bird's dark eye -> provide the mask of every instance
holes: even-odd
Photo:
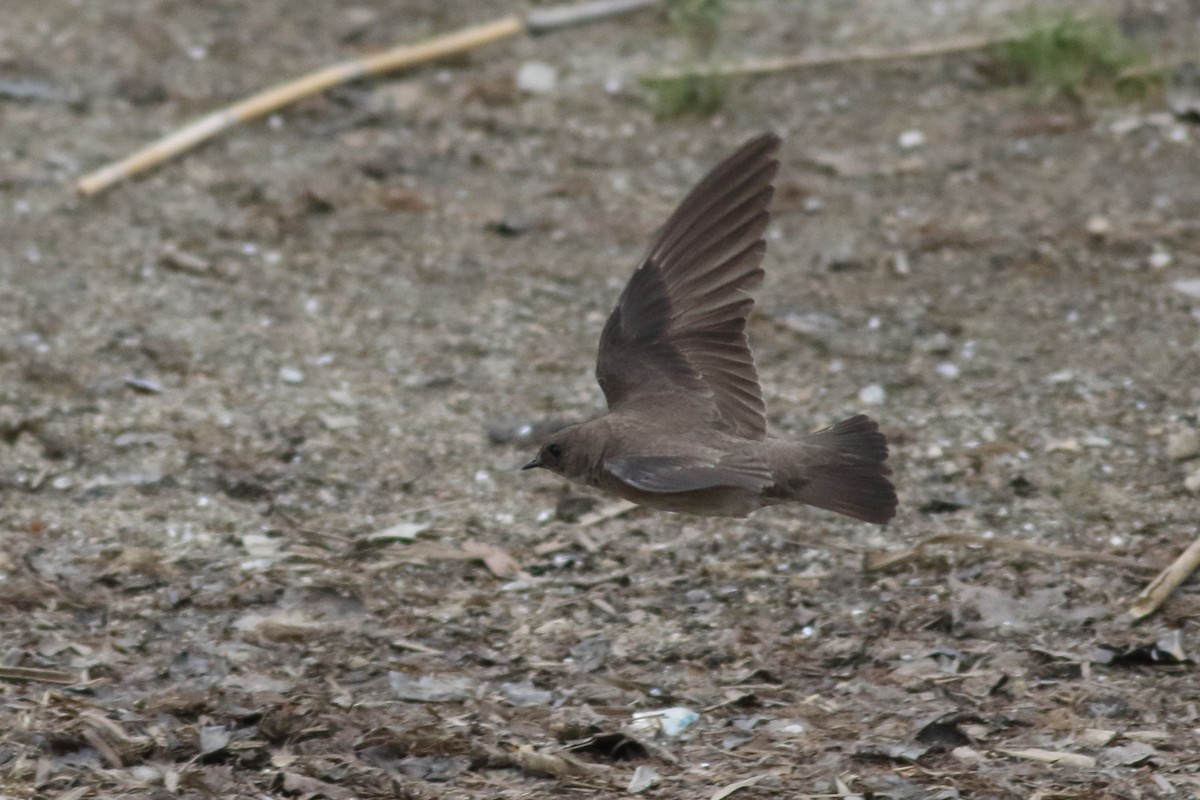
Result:
[[[546,449],[549,456],[556,459],[562,456],[563,451],[561,446],[557,444],[549,444]]]

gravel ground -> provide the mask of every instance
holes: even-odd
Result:
[[[1128,601],[1196,536],[1200,465],[1200,276],[1200,128],[1169,115],[1162,98],[1063,97],[1000,80],[987,53],[789,72],[740,83],[714,118],[655,119],[636,76],[686,59],[686,43],[655,13],[497,45],[435,68],[325,93],[93,199],[71,193],[80,175],[244,94],[333,61],[484,20],[493,13],[467,1],[334,4],[44,1],[7,8],[0,46],[0,795],[13,798],[246,797],[554,798],[644,796],[650,798],[1179,798],[1200,796],[1200,692],[1190,660],[1200,597],[1187,585],[1147,622],[1130,623]],[[785,136],[763,289],[750,331],[773,427],[796,434],[866,411],[889,433],[902,510],[886,529],[799,507],[764,509],[743,522],[629,510],[516,468],[535,450],[528,433],[595,413],[603,401],[590,373],[601,324],[650,235],[696,178],[747,137],[767,128]],[[1016,2],[747,2],[735,4],[717,51],[730,59],[913,44],[1006,30]],[[1166,63],[1198,51],[1200,8],[1171,1],[1123,4],[1124,22]],[[537,60],[558,70],[552,91],[529,95],[513,85],[520,66]]]

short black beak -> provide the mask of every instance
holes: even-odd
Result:
[[[537,458],[535,458],[530,461],[521,467],[522,470],[527,470],[541,467],[542,465],[541,461]]]

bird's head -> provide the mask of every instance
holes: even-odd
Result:
[[[522,470],[541,468],[573,480],[581,480],[586,475],[589,461],[586,432],[580,424],[563,429],[552,435],[540,448],[535,458],[523,465]]]

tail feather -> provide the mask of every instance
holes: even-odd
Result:
[[[894,517],[898,502],[894,486],[888,478],[892,470],[884,464],[888,456],[887,440],[875,422],[866,416],[858,415],[806,436],[798,442],[788,443],[791,450],[786,464],[777,464],[777,484],[770,492],[781,499],[794,500],[868,522],[882,524]]]

